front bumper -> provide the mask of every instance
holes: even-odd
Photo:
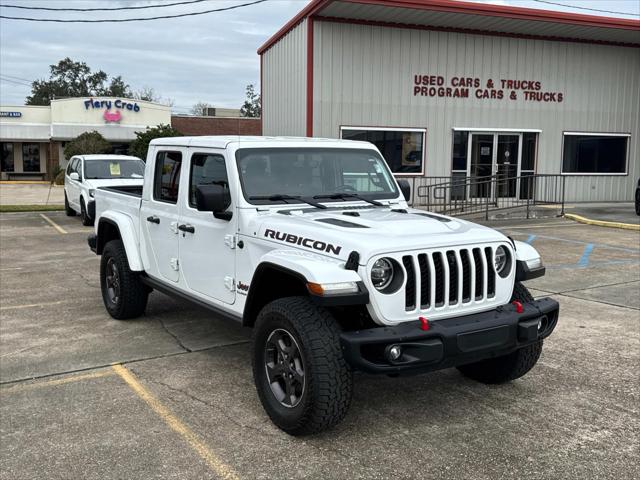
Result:
[[[545,338],[551,334],[557,323],[559,311],[559,303],[547,297],[523,305],[523,313],[517,313],[515,306],[509,304],[487,312],[430,322],[428,331],[421,330],[421,321],[406,322],[395,327],[382,327],[356,331],[342,332],[341,343],[344,356],[353,368],[371,373],[404,374],[420,373],[457,366],[507,354]],[[393,362],[387,354],[392,345],[399,345],[402,349],[402,356]]]

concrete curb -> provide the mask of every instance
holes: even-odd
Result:
[[[597,220],[589,219],[575,214],[571,214],[565,213],[564,216],[566,218],[580,223],[605,227],[623,229],[627,230],[640,231],[640,225],[623,223],[619,222],[613,222]]]

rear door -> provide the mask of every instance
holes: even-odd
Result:
[[[235,303],[235,235],[237,220],[235,215],[229,220],[215,218],[211,212],[202,212],[197,210],[195,197],[196,187],[203,184],[217,184],[229,189],[229,184],[226,163],[223,150],[189,149],[189,164],[185,164],[184,175],[189,177],[182,182],[186,189],[181,198],[183,207],[180,225],[180,263],[183,276],[189,289],[213,299],[229,304]],[[232,202],[228,210],[233,211],[234,206],[233,195],[231,191]]]
[[[79,194],[80,190],[79,183],[80,181],[73,180],[67,176],[67,197],[70,204],[79,211]],[[81,175],[81,170],[79,167],[81,160],[76,157],[71,160],[68,171],[68,174],[76,172],[79,175]]]
[[[179,239],[178,235],[179,213],[180,207],[178,202],[183,161],[187,149],[174,146],[156,150],[156,154],[150,195],[142,201],[140,213],[140,223],[150,262],[148,274],[157,278],[174,282],[179,282]]]

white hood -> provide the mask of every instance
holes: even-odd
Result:
[[[271,211],[253,218],[249,228],[256,232],[256,236],[261,239],[281,243],[289,247],[320,253],[345,260],[352,250],[358,251],[362,263],[376,254],[426,249],[445,246],[461,246],[482,243],[509,241],[504,235],[492,229],[463,220],[430,213],[421,210],[357,205],[353,208],[332,206],[326,210],[316,209],[291,210],[285,208]]]

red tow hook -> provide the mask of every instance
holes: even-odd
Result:
[[[522,303],[517,300],[516,300],[511,303],[516,307],[516,312],[519,313],[523,313],[524,309]]]
[[[422,317],[419,317],[420,323],[421,321],[420,329],[424,331],[428,331],[430,329],[430,325],[428,319],[424,317],[420,316]]]

